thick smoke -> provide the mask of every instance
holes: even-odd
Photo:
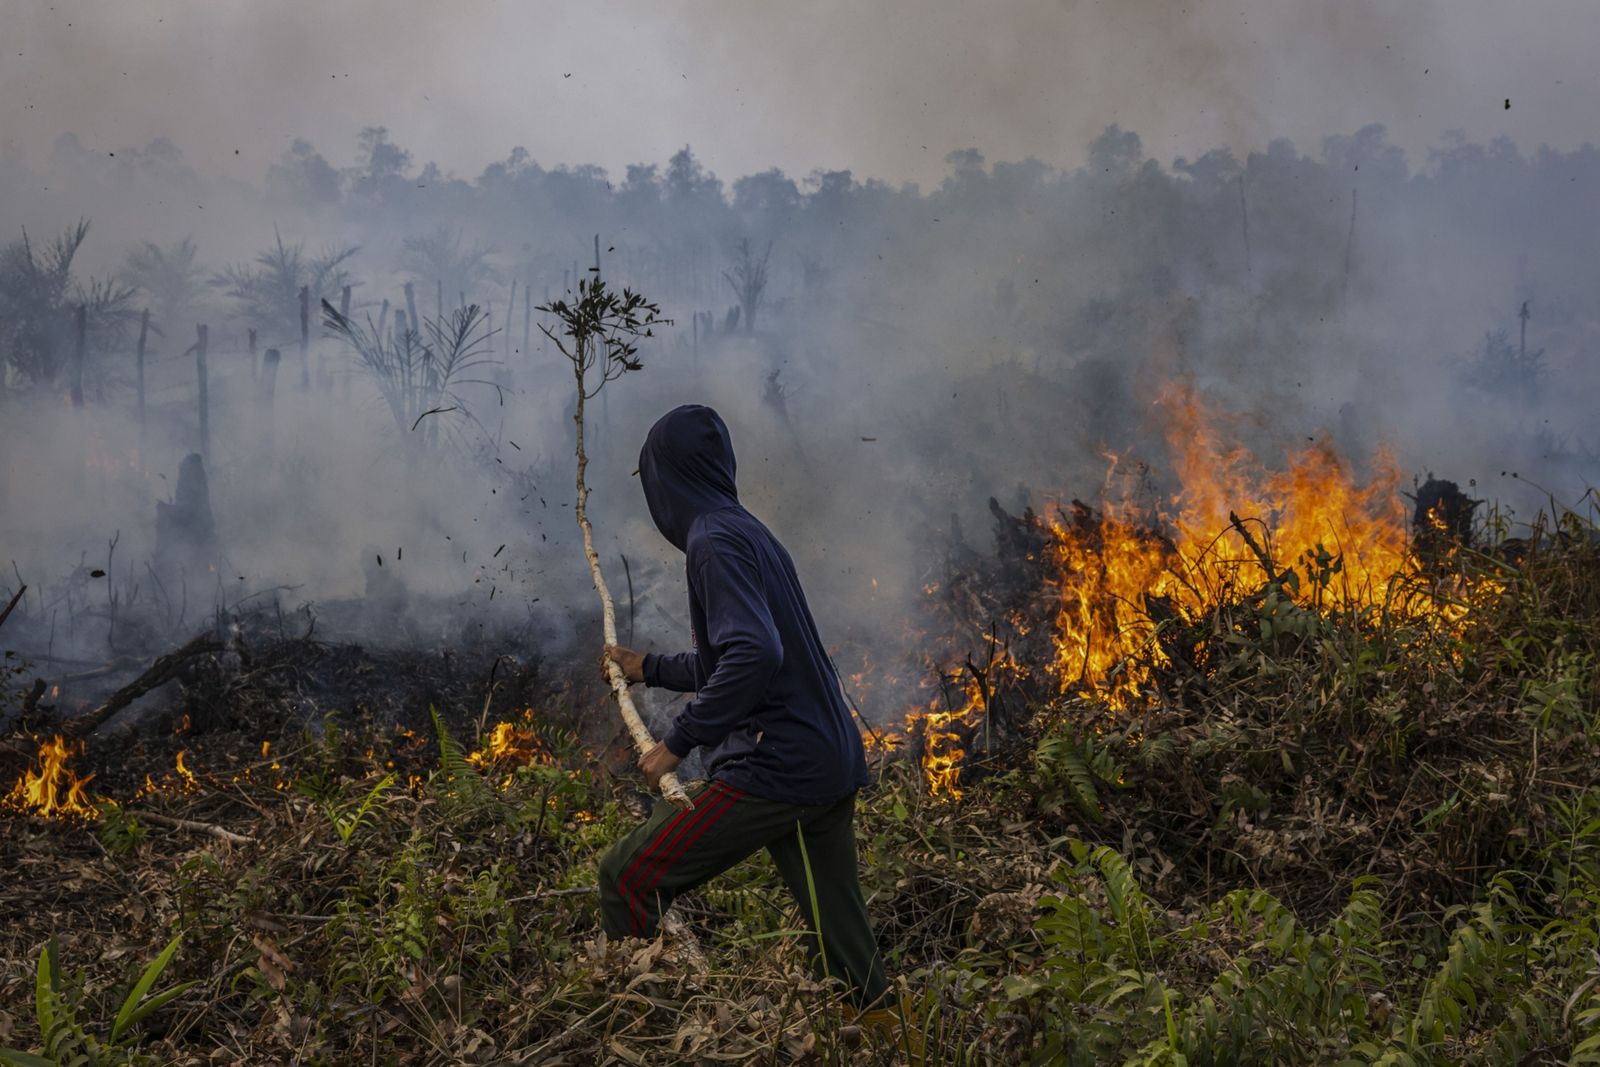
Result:
[[[1376,126],[1328,138],[1309,152],[1282,140],[1242,158],[1223,148],[1166,162],[1149,158],[1136,133],[1113,126],[1091,141],[1074,169],[950,152],[940,184],[925,191],[823,170],[797,181],[774,169],[722,182],[686,150],[613,176],[595,167],[545,167],[519,149],[470,180],[419,160],[380,129],[365,130],[347,169],[297,140],[252,183],[203,177],[169,141],[113,152],[64,136],[48,159],[0,158],[1,214],[15,237],[0,268],[6,395],[0,402],[0,558],[34,588],[15,644],[84,661],[159,641],[213,614],[255,604],[318,605],[326,632],[405,643],[520,637],[559,655],[592,645],[593,607],[572,518],[571,374],[526,311],[592,274],[598,234],[602,276],[657,298],[673,322],[640,350],[646,369],[609,385],[591,406],[592,480],[605,561],[638,645],[676,648],[685,636],[678,563],[651,527],[632,473],[643,432],[662,410],[691,399],[717,405],[733,428],[744,498],[794,549],[827,632],[859,648],[900,627],[955,527],[981,545],[990,494],[1011,505],[1096,494],[1111,454],[1150,463],[1157,491],[1172,492],[1159,395],[1187,383],[1234,420],[1229,429],[1269,466],[1306,439],[1331,435],[1358,470],[1383,445],[1414,475],[1437,472],[1528,514],[1549,494],[1574,503],[1600,478],[1600,440],[1592,429],[1600,332],[1593,310],[1600,155],[1451,139],[1411,160]],[[315,314],[303,362],[295,293],[302,283],[337,307],[350,284],[353,318],[393,327],[398,312],[431,318],[467,302],[491,312],[490,358],[438,411],[410,428],[396,422],[374,382]],[[209,325],[209,498],[215,521],[215,570],[163,569],[156,502],[175,500],[182,457],[200,447],[193,346],[199,322]],[[27,275],[77,217],[92,219],[67,291],[29,334]],[[149,240],[170,263],[191,236],[197,253],[188,284],[165,287],[128,257]],[[71,305],[92,303],[81,409],[70,402]],[[151,307],[144,426],[134,416],[135,312]],[[764,263],[768,278],[751,330],[732,283]],[[272,407],[264,403],[265,349],[282,352]],[[125,631],[108,633],[116,595]]]

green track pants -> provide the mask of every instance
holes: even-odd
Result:
[[[650,818],[615,844],[600,861],[599,878],[602,924],[608,937],[653,936],[661,915],[677,895],[700,885],[765,847],[798,905],[808,930],[807,947],[814,970],[845,982],[859,1006],[875,1002],[886,989],[886,980],[859,883],[853,826],[854,794],[827,806],[801,806],[760,799],[714,780],[691,794],[696,807],[687,813],[660,802]]]

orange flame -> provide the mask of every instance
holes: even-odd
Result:
[[[96,818],[99,811],[85,794],[85,787],[95,776],[78,777],[68,764],[71,758],[82,752],[82,741],[67,741],[58,735],[40,745],[37,768],[28,770],[5,798],[0,807],[47,817],[64,818]]]
[[[970,663],[960,674],[946,680],[959,686],[957,700],[934,699],[926,711],[914,712],[907,716],[908,726],[921,731],[920,763],[930,795],[959,799],[964,793],[958,785],[966,753],[961,736],[973,734],[982,726],[996,699],[996,690],[1027,676],[1027,671],[991,633],[985,637],[991,645],[990,662],[980,669]]]
[[[911,715],[908,720],[914,725],[920,722],[923,740],[921,762],[922,771],[930,794],[958,799],[964,794],[958,783],[965,752],[960,742],[960,736],[951,726],[964,722],[975,709],[969,706],[958,710],[931,710]]]
[[[1153,517],[1126,504],[1112,504],[1097,521],[1084,508],[1050,522],[1051,550],[1059,576],[1054,669],[1060,689],[1094,691],[1115,710],[1132,705],[1149,680],[1147,664],[1164,662],[1154,637],[1149,598],[1160,598],[1173,614],[1193,620],[1229,596],[1254,590],[1294,570],[1285,590],[1304,608],[1325,613],[1361,610],[1385,604],[1404,617],[1446,619],[1449,615],[1433,597],[1396,597],[1397,585],[1414,577],[1398,465],[1386,450],[1375,455],[1373,476],[1361,484],[1326,442],[1314,442],[1290,454],[1283,471],[1269,471],[1245,449],[1223,439],[1224,419],[1207,410],[1189,389],[1171,391],[1160,402],[1170,420],[1168,439],[1180,488]],[[1268,574],[1262,552],[1280,573]],[[1153,532],[1158,523],[1170,536]]]
[[[1179,489],[1155,506],[1136,507],[1127,494],[1108,503],[1102,515],[1079,503],[1042,520],[1054,615],[1050,675],[1057,690],[1093,696],[1115,711],[1133,706],[1149,691],[1153,668],[1167,662],[1155,639],[1159,616],[1195,621],[1219,604],[1277,581],[1283,594],[1304,609],[1319,613],[1360,612],[1380,607],[1399,617],[1437,627],[1458,624],[1473,604],[1498,594],[1502,586],[1491,578],[1422,583],[1412,554],[1397,462],[1383,449],[1373,458],[1371,476],[1359,479],[1323,441],[1290,452],[1282,470],[1271,470],[1225,435],[1228,419],[1207,409],[1190,388],[1171,389],[1158,403],[1168,418],[1168,444]],[[988,709],[982,687],[969,678],[961,708],[937,702],[906,717],[922,729],[922,767],[932,794],[960,797],[961,731],[970,734]],[[1027,669],[1006,656],[992,666],[1013,679],[1026,678]],[[1013,632],[1024,636],[1036,621],[1012,617]],[[1118,473],[1119,457],[1108,454],[1107,487]]]
[[[175,768],[180,778],[179,787],[182,792],[193,792],[198,791],[200,787],[195,775],[190,771],[185,762],[186,750],[180,750],[175,757]]]
[[[497,723],[488,734],[488,745],[467,755],[466,762],[485,770],[501,765],[524,766],[550,758],[532,725],[533,709],[526,709],[522,717],[524,725],[505,721]]]

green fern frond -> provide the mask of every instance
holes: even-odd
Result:
[[[429,708],[439,742],[441,779],[443,787],[443,797],[467,814],[476,814],[494,804],[497,798],[474,766],[468,762],[466,751],[450,732],[435,708]]]
[[[1099,803],[1094,774],[1072,740],[1066,737],[1054,737],[1041,744],[1036,757],[1039,766],[1051,776],[1064,780],[1077,807],[1086,817],[1096,821],[1103,817]]]

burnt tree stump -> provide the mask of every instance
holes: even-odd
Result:
[[[1455,482],[1436,478],[1430,475],[1414,495],[1408,494],[1414,502],[1412,525],[1413,546],[1422,558],[1437,558],[1459,547],[1472,548],[1474,511],[1483,502],[1468,497]]]
[[[198,453],[189,453],[181,462],[173,501],[156,503],[156,539],[155,562],[165,581],[167,576],[178,576],[191,571],[202,572],[214,568],[219,552],[203,457]]]

